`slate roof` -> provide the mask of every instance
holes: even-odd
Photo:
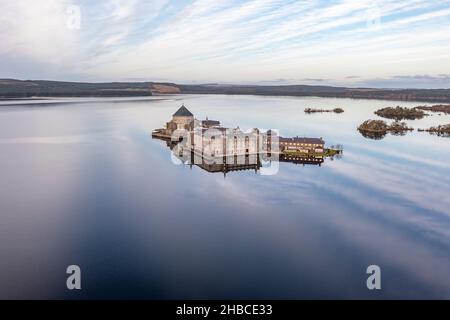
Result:
[[[183,104],[173,115],[173,116],[184,117],[193,117],[193,115]]]
[[[279,142],[291,143],[295,143],[314,144],[325,144],[324,140],[320,138],[314,138],[298,137],[288,138],[280,137],[279,140]]]
[[[220,121],[214,120],[202,120],[202,125],[207,126],[215,126],[220,125]]]

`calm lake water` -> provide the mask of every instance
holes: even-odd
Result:
[[[450,299],[450,139],[417,132],[401,136],[388,135],[382,140],[370,140],[362,136],[355,128],[366,119],[377,119],[373,112],[379,108],[389,106],[415,106],[420,103],[340,99],[275,97],[193,95],[126,99],[64,99],[36,101],[0,102],[0,298],[445,298]],[[261,175],[251,170],[226,173],[210,173],[198,167],[174,163],[165,142],[151,138],[151,130],[163,126],[183,102],[197,118],[218,119],[227,127],[279,129],[282,136],[323,137],[327,145],[343,144],[343,159],[326,160],[320,167],[281,162],[277,175]],[[380,265],[382,274],[382,291],[369,291],[366,286],[366,267],[373,264]],[[73,264],[82,268],[82,291],[66,290],[66,267]],[[432,125],[450,123],[450,116],[434,114],[421,120],[407,122],[415,128],[426,128]],[[344,108],[344,114],[304,114],[305,107]]]

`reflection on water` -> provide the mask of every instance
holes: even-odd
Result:
[[[255,155],[245,155],[212,157],[208,157],[203,154],[197,154],[193,151],[185,152],[181,149],[175,149],[179,142],[173,142],[170,140],[166,140],[167,147],[173,152],[173,156],[183,163],[191,167],[195,165],[208,172],[213,173],[222,172],[225,176],[227,172],[246,170],[252,170],[256,173],[261,169],[264,163],[269,163],[269,167],[272,161],[287,162],[304,165],[316,165],[320,166],[324,161],[324,156],[305,156],[282,154],[275,157],[270,153],[259,154]],[[340,159],[342,155],[336,155],[335,158]]]
[[[399,102],[338,99],[236,96],[181,96],[151,99],[74,103],[52,102],[51,106],[31,106],[24,104],[0,107],[0,298],[370,298],[450,298],[450,175],[448,139],[417,132],[400,137],[388,135],[381,141],[363,138],[355,128],[381,107],[396,106]],[[234,128],[237,124],[247,133],[253,128],[278,128],[281,137],[324,137],[327,145],[344,144],[345,156],[337,162],[325,157],[321,166],[308,164],[297,155],[280,155],[276,175],[256,175],[253,170],[264,170],[264,160],[261,156],[249,169],[224,176],[208,172],[229,170],[228,165],[245,165],[245,155],[234,162],[196,162],[191,153],[180,161],[172,161],[171,145],[149,137],[149,131],[162,126],[182,103],[188,105],[192,113],[201,118],[219,119],[223,127]],[[65,288],[66,266],[78,264],[83,274],[82,292],[68,292]],[[366,289],[366,267],[372,264],[380,265],[382,272],[382,291],[374,292]],[[346,112],[337,116],[330,113],[304,115],[304,108],[313,105],[343,106]],[[450,115],[426,117],[407,124],[424,129],[450,122]],[[418,103],[401,103],[407,108]]]
[[[365,131],[359,130],[360,134],[364,137],[370,139],[377,140],[381,140],[385,138],[388,133],[387,132],[377,132]]]

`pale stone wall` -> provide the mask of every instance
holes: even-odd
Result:
[[[202,128],[195,131],[194,140],[194,147],[198,152],[202,152],[207,156],[214,156],[241,155],[258,153],[258,141],[259,137],[257,132],[245,133],[238,129],[231,129],[226,132],[215,129],[210,129],[206,131],[202,131]]]
[[[176,116],[173,116],[173,122],[177,124],[177,128],[180,129],[186,129],[186,127],[190,125],[194,120],[194,117],[188,117],[184,116],[180,117]]]

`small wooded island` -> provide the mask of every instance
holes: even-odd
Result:
[[[375,114],[381,117],[389,119],[393,119],[398,121],[403,120],[412,120],[421,119],[426,115],[424,111],[416,108],[409,108],[397,106],[398,107],[392,108],[394,107],[388,107],[380,109],[376,111],[375,110]]]
[[[445,124],[447,125],[440,125],[436,127],[432,127],[428,129],[418,129],[419,132],[428,132],[432,134],[437,134],[435,135],[441,136],[450,137],[450,124]]]
[[[450,114],[450,105],[435,105],[431,106],[419,106],[415,108],[417,109],[427,111],[436,112],[440,112],[448,114]]]
[[[307,108],[303,111],[308,114],[313,113],[328,113],[332,112],[337,113],[342,113],[345,111],[341,108],[327,109],[321,109]]]
[[[384,120],[366,120],[357,128],[365,137],[374,138],[381,138],[385,136],[389,132],[393,134],[400,135],[405,133],[408,131],[413,131],[414,129],[407,126],[405,122],[396,121],[388,125]]]
[[[450,105],[434,105],[432,106],[418,106],[413,108],[409,108],[403,107],[398,106],[394,108],[392,107],[388,107],[377,110],[375,113],[377,115],[384,118],[398,120],[413,120],[420,119],[428,115],[423,111],[435,112],[439,112],[447,114],[450,114]]]
[[[411,120],[422,119],[423,117],[428,115],[423,111],[438,112],[446,114],[450,114],[450,105],[440,105],[426,106],[419,106],[411,108],[402,107],[398,106],[394,108],[390,107],[380,109],[374,112],[378,116],[390,119],[394,119],[396,121],[389,125],[384,120],[367,120],[358,127],[358,131],[365,137],[373,139],[382,139],[388,132],[395,135],[403,135],[408,131],[413,131],[414,129],[407,126],[406,122],[400,122],[400,120]],[[450,124],[441,125],[427,129],[416,129],[420,132],[428,132],[439,136],[450,137]]]

